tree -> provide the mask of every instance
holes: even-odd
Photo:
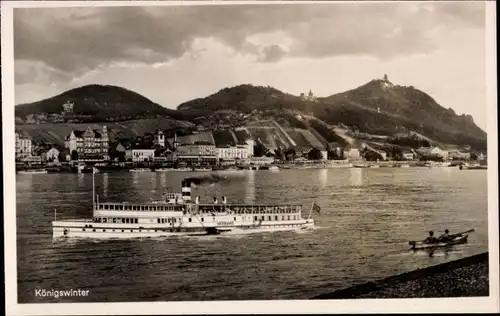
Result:
[[[383,160],[383,156],[378,153],[371,150],[366,149],[364,153],[364,156],[367,161],[372,161]]]
[[[58,157],[58,161],[60,162],[64,162],[66,161],[66,157],[61,153],[63,152],[59,152]]]
[[[268,149],[259,141],[257,141],[254,147],[254,156],[256,157],[260,157],[265,156],[268,151]]]
[[[323,158],[322,152],[318,149],[317,148],[313,148],[308,152],[307,157],[310,160],[322,160]]]
[[[280,160],[284,160],[285,158],[285,156],[281,148],[278,147],[275,151],[274,157]]]
[[[339,160],[340,158],[340,157],[336,150],[330,150],[327,152],[327,156],[328,160]]]
[[[296,151],[293,149],[291,148],[284,152],[284,153],[287,160],[292,161],[296,158]]]
[[[77,151],[76,150],[72,150],[71,153],[71,160],[75,161],[79,159],[79,156]]]

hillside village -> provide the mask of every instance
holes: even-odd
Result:
[[[101,129],[94,129],[90,126],[85,130],[73,130],[66,136],[64,147],[48,143],[37,142],[20,132],[16,132],[16,161],[19,167],[29,167],[43,165],[55,166],[70,163],[86,163],[102,165],[121,165],[171,167],[183,166],[192,167],[209,167],[262,164],[297,163],[306,161],[315,162],[333,160],[362,161],[457,161],[486,160],[485,152],[471,152],[469,148],[441,148],[424,139],[404,133],[391,138],[364,134],[353,131],[346,130],[346,140],[327,142],[320,142],[321,136],[296,128],[284,128],[272,120],[255,125],[209,130],[201,126],[187,133],[180,129],[158,131],[129,139],[111,139],[106,125],[102,125]],[[258,138],[262,130],[272,130],[273,140]],[[355,142],[349,143],[348,136],[358,137]],[[310,145],[315,139],[317,147]],[[305,141],[308,136],[312,141]]]

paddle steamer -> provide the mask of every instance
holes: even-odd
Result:
[[[276,231],[283,231],[314,228],[314,222],[310,215],[313,210],[319,212],[320,207],[314,202],[307,218],[302,218],[302,205],[238,204],[228,204],[226,198],[222,197],[221,204],[215,197],[213,203],[207,204],[201,204],[198,196],[193,203],[191,197],[191,181],[186,179],[182,181],[182,193],[166,193],[162,200],[145,203],[113,202],[100,202],[99,197],[95,198],[95,187],[93,183],[93,215],[91,219],[64,220],[57,220],[57,213],[52,223],[53,231],[53,238],[134,238],[157,237],[180,235],[208,235],[213,234]]]

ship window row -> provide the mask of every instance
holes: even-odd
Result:
[[[166,206],[138,205],[127,205],[105,204],[99,204],[98,208],[100,209],[98,210],[118,210],[139,211],[174,211],[178,209],[178,207],[172,206]]]
[[[168,223],[176,223],[177,221],[177,219],[175,218],[157,218],[157,223],[161,224]]]
[[[254,216],[254,221],[263,221],[267,220],[268,221],[291,220],[299,220],[300,218],[300,216],[296,215],[291,216],[289,215],[287,216],[265,216]]]
[[[200,212],[226,211],[230,211],[236,214],[266,214],[270,213],[277,214],[295,214],[299,212],[298,210],[289,208],[285,209],[275,208],[243,208],[227,206],[221,206],[200,206],[199,208]]]
[[[138,223],[138,218],[114,218],[100,217],[96,217],[95,219],[94,217],[94,222],[101,223],[116,223],[129,224]]]
[[[280,221],[278,220],[285,221],[289,221],[293,220],[295,221],[300,219],[300,216],[298,215],[286,215],[277,216],[279,215],[275,215],[273,216],[255,216],[253,217],[254,221],[266,221],[264,220],[271,221]]]

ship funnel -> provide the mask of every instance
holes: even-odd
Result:
[[[225,196],[222,197],[222,202],[223,204],[227,204],[227,200]]]
[[[191,185],[190,181],[184,180],[182,182],[182,200],[185,202],[190,202],[191,200]]]
[[[214,197],[213,205],[214,204],[218,204],[218,200],[217,197]]]

